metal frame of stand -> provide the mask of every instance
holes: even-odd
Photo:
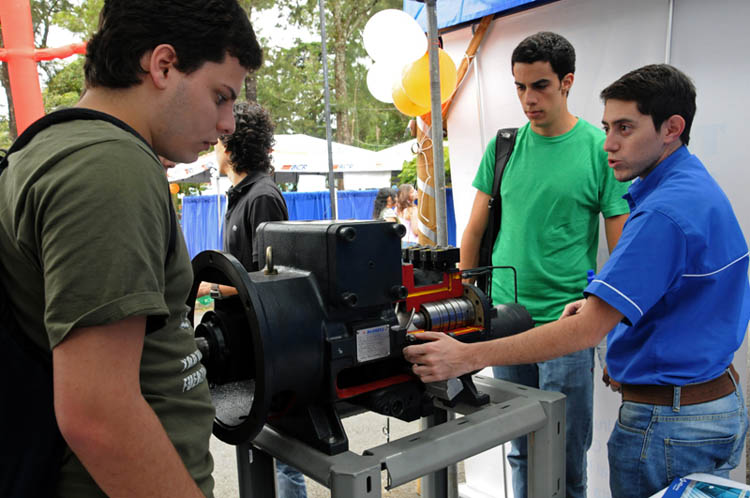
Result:
[[[387,490],[424,476],[422,496],[426,498],[447,498],[447,467],[467,458],[520,436],[528,435],[529,498],[562,497],[565,489],[565,398],[562,394],[543,391],[478,375],[473,379],[479,390],[490,395],[491,403],[479,408],[460,404],[450,409],[464,416],[447,421],[447,408],[440,406],[429,422],[430,427],[414,434],[367,450],[361,455],[348,451],[335,455],[328,455],[294,439],[286,437],[267,425],[253,442],[237,446],[237,457],[240,498],[276,498],[276,491],[273,457],[286,462],[331,490],[331,498],[381,498],[381,472],[387,472]]]

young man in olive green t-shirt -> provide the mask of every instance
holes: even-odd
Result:
[[[617,182],[607,165],[607,156],[603,149],[604,135],[602,131],[567,111],[567,97],[574,80],[575,51],[566,39],[554,33],[542,32],[523,39],[512,55],[512,69],[519,99],[529,122],[519,129],[512,154],[506,166],[501,185],[502,213],[501,228],[492,253],[492,265],[514,266],[518,273],[518,301],[528,309],[537,326],[557,319],[567,303],[579,298],[586,283],[587,270],[596,268],[600,213],[605,217],[605,230],[610,251],[614,248],[628,213],[627,202],[622,198],[628,186]],[[496,377],[542,389],[557,391],[566,394],[566,496],[576,498],[586,495],[586,453],[591,444],[593,408],[593,349],[588,349],[559,359],[537,364],[494,368]],[[478,261],[478,246],[488,221],[488,202],[491,196],[495,169],[495,137],[488,144],[473,184],[478,189],[469,221],[462,237],[460,268],[474,268]],[[526,437],[513,441],[509,459],[513,472],[513,485],[516,498],[525,498],[527,480]],[[492,296],[495,304],[510,302],[515,298],[512,273],[495,269],[492,280]]]
[[[172,222],[167,182],[157,154],[176,162],[192,162],[222,135],[234,131],[232,108],[248,70],[259,67],[262,54],[247,16],[235,0],[105,0],[98,31],[88,43],[85,65],[86,93],[76,106],[98,112],[121,125],[101,120],[78,120],[50,126],[9,159],[9,166],[0,178],[0,278],[22,330],[43,350],[51,351],[55,415],[67,448],[57,476],[56,497],[138,496],[185,497],[212,496],[212,461],[208,446],[214,413],[185,303],[192,283],[190,261],[178,226],[173,251],[169,249]],[[39,469],[40,479],[50,479],[45,469]],[[23,372],[5,372],[11,378]]]

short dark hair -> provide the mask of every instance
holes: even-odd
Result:
[[[161,44],[171,44],[175,49],[177,58],[176,69],[187,74],[196,71],[207,61],[221,63],[228,54],[237,58],[242,66],[249,70],[257,69],[262,63],[262,52],[247,15],[235,0],[105,0],[100,16],[98,30],[88,42],[84,67],[87,87],[127,88],[140,84],[144,71],[140,64],[143,54]]]
[[[561,81],[566,74],[575,73],[575,50],[568,40],[558,34],[550,32],[540,32],[529,36],[522,40],[514,50],[511,59],[511,69],[515,63],[532,63],[540,61],[545,62],[549,62],[553,70]]]
[[[666,64],[654,64],[641,67],[626,74],[604,89],[600,95],[605,104],[610,99],[636,103],[638,110],[642,115],[650,115],[657,131],[667,118],[674,115],[679,115],[685,120],[685,128],[680,137],[683,144],[688,145],[690,132],[696,109],[696,91],[694,85],[688,76],[673,66]]]
[[[258,171],[273,173],[274,169],[271,163],[271,151],[275,141],[273,133],[275,126],[268,112],[256,103],[242,102],[235,102],[233,109],[235,120],[235,131],[230,135],[222,135],[220,139],[230,159],[233,170],[238,173],[248,173],[252,171]]]

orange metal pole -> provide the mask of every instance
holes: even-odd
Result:
[[[34,58],[34,45],[33,28],[29,1],[25,0],[1,0],[0,5],[0,22],[2,26],[2,34],[5,47],[5,58],[8,63],[10,85],[14,103],[17,128],[19,136],[32,122],[44,115],[44,109],[36,62]]]

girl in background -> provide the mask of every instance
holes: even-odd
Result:
[[[417,190],[410,184],[404,184],[399,187],[396,205],[396,215],[399,223],[403,224],[407,230],[406,234],[402,239],[402,246],[406,247],[418,244],[418,209],[414,202],[417,198]]]
[[[383,220],[395,222],[398,221],[394,207],[396,202],[396,197],[393,189],[386,187],[380,189],[378,192],[374,202],[372,218],[378,220]]]

